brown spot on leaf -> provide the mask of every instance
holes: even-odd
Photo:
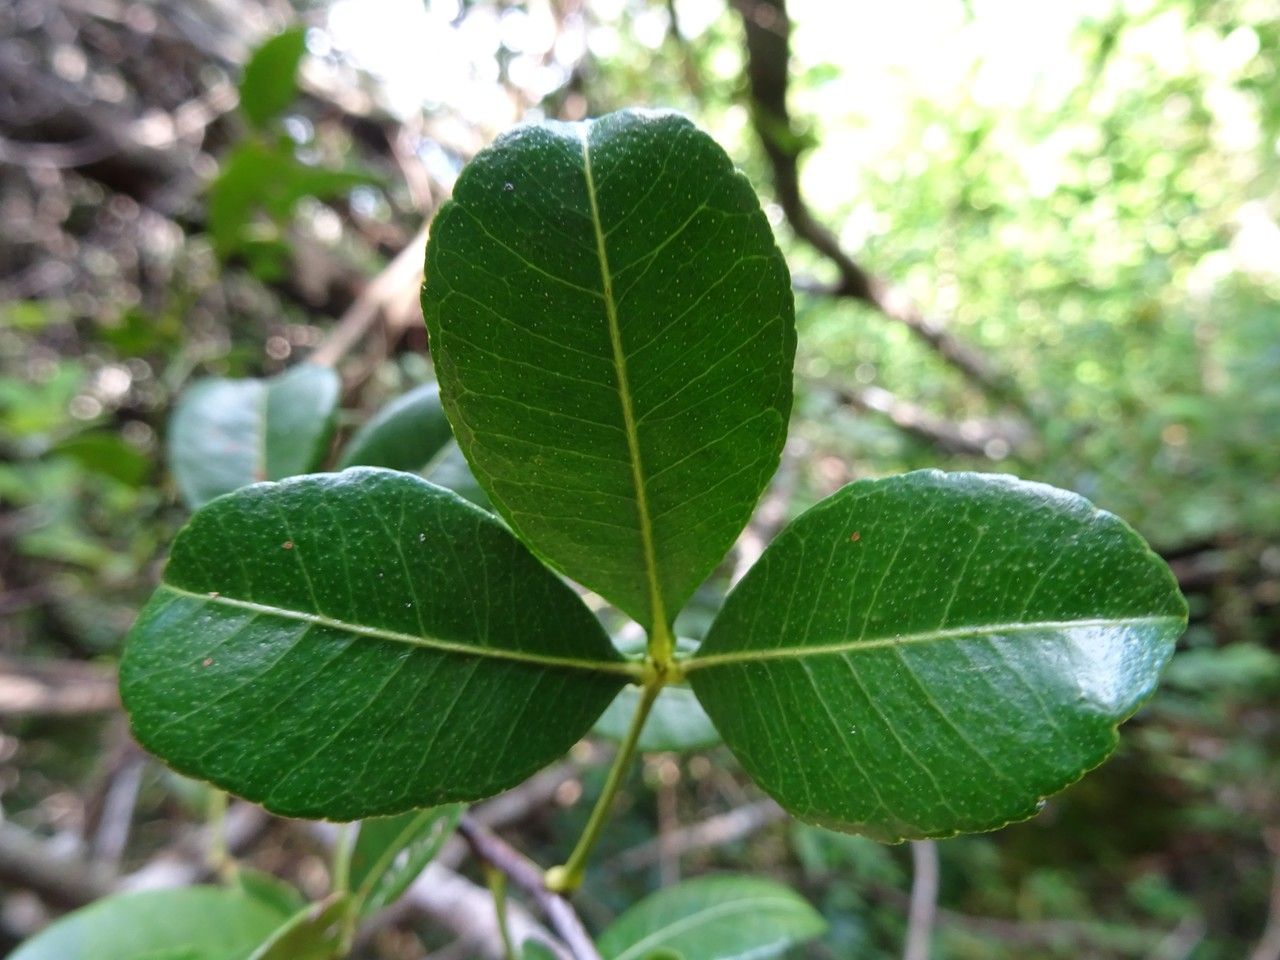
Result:
[[[214,662],[213,658],[205,658],[202,662],[202,667],[207,667],[211,666]]]
[[[851,542],[856,542],[860,541],[861,537],[859,531],[854,531],[849,538]]]
[[[282,548],[286,550],[291,550],[294,548],[294,544],[292,540],[287,540],[282,544]]]

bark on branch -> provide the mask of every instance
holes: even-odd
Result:
[[[732,0],[746,27],[747,77],[750,91],[752,122],[770,167],[777,200],[794,233],[837,267],[838,282],[820,291],[829,295],[857,299],[903,325],[990,396],[1027,413],[1026,403],[1009,376],[992,364],[983,354],[951,335],[940,323],[925,316],[906,293],[866,271],[842,248],[836,235],[813,215],[801,192],[799,174],[802,139],[796,134],[787,105],[790,24],[784,0]]]

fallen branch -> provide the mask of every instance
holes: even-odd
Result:
[[[938,908],[939,872],[939,862],[936,844],[932,841],[915,841],[910,844],[913,867],[913,877],[908,915],[908,924],[903,956],[903,960],[929,960],[932,936]]]
[[[575,960],[601,960],[600,956],[572,906],[565,898],[548,890],[545,885],[543,870],[471,818],[464,816],[459,823],[458,831],[471,847],[477,858],[503,872],[509,880],[532,897],[547,918],[555,932],[564,942]]]
[[[417,292],[421,282],[428,226],[425,222],[416,235],[356,297],[325,340],[310,357],[310,362],[332,367],[362,338],[381,316],[400,318],[413,314],[417,301]]]
[[[34,715],[69,716],[108,712],[118,709],[119,701],[114,671],[90,664],[67,661],[39,661],[0,657],[0,718]]]
[[[786,818],[787,814],[772,800],[762,800],[715,816],[672,832],[665,841],[666,848],[673,856],[680,857],[699,850],[715,847],[743,839],[771,824]],[[627,849],[610,860],[608,866],[619,871],[631,871],[657,863],[665,849],[656,838]]]

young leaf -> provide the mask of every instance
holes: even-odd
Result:
[[[424,384],[405,393],[382,408],[352,435],[339,462],[339,468],[354,466],[372,466],[412,472],[422,471],[453,439],[452,430],[440,402],[438,388],[436,384]]]
[[[291,916],[306,906],[306,901],[295,887],[271,874],[254,869],[241,864],[235,870],[234,883],[237,888],[253,898],[262,902],[286,916]]]
[[[629,909],[604,932],[598,943],[603,960],[637,960],[674,954],[686,960],[763,960],[783,954],[788,948],[823,934],[827,928],[824,919],[796,893],[772,881],[746,876],[712,876],[691,880],[659,891]]]
[[[269,380],[213,378],[199,381],[187,390],[177,406],[170,425],[169,450],[170,466],[186,504],[194,509],[216,497],[257,481],[282,479],[316,469],[325,454],[332,433],[341,385],[336,374],[328,368],[303,364]]]
[[[340,954],[344,930],[344,921],[351,906],[349,899],[343,894],[334,894],[323,901],[307,905],[295,914],[252,953],[247,960],[332,960]]]
[[[285,31],[267,40],[256,49],[245,67],[240,86],[240,107],[254,126],[263,127],[288,107],[297,94],[297,70],[305,49],[305,30],[299,26]]]
[[[707,748],[720,742],[720,735],[691,690],[684,686],[667,686],[661,692],[652,707],[637,744],[640,752],[689,751]],[[627,686],[621,691],[593,727],[593,732],[616,742],[623,742],[642,693],[638,686]]]
[[[1035,813],[1042,798],[1065,787],[1107,757],[1117,744],[1116,727],[1148,696],[1186,623],[1186,607],[1168,568],[1125,523],[1071,493],[1009,477],[929,471],[850,485],[798,518],[782,532],[733,591],[687,671],[690,683],[728,744],[750,774],[789,811],[804,820],[889,841],[991,829]]]
[[[185,888],[127,893],[111,896],[72,913],[49,926],[10,955],[9,960],[150,960],[159,957],[187,960],[244,960],[288,918],[240,890],[198,886]]]
[[[367,819],[361,823],[351,862],[350,886],[355,892],[357,907],[362,914],[371,914],[394,902],[412,883],[430,860],[434,858],[451,834],[464,809],[464,805],[453,805],[412,811],[393,817]]]
[[[468,166],[433,225],[427,252],[423,303],[443,400],[463,450],[496,508],[534,552],[651,628],[666,629],[684,600],[730,548],[778,463],[791,404],[794,319],[788,272],[751,187],[713,140],[675,114],[625,111],[591,122],[523,127],[499,139]]]
[[[411,474],[362,468],[249,487],[204,506],[176,538],[163,581],[128,638],[121,668],[121,692],[138,740],[181,772],[200,777],[285,815],[347,820],[484,797],[515,784],[568,749],[585,732],[635,669],[617,654],[597,620],[568,586],[544,567],[493,516]]]

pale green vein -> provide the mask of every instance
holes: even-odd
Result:
[[[635,492],[644,563],[650,598],[650,635],[666,636],[668,627],[658,568],[635,414],[632,407],[632,400],[613,284],[590,159],[589,134],[584,130],[580,135],[586,188],[599,261],[606,317],[608,325],[614,365],[616,369],[621,410],[623,417]],[[670,656],[671,650],[651,650],[652,654],[662,659]]]
[[[806,658],[827,655],[853,653],[955,639],[983,639],[991,636],[1024,634],[1097,628],[1127,628],[1151,625],[1183,626],[1185,621],[1180,616],[1160,615],[1125,618],[983,624],[932,630],[881,638],[857,639],[829,644],[738,651],[694,657],[684,663],[684,674],[710,667],[765,660]]]
[[[219,595],[202,594],[162,583],[158,589],[207,604],[241,610],[329,628],[368,638],[400,643],[438,652],[465,656],[512,661],[551,668],[572,669],[638,678],[643,675],[643,666],[636,662],[593,660],[570,657],[562,657],[506,648],[475,646],[434,637],[413,635],[364,624],[354,624],[331,617]]]

